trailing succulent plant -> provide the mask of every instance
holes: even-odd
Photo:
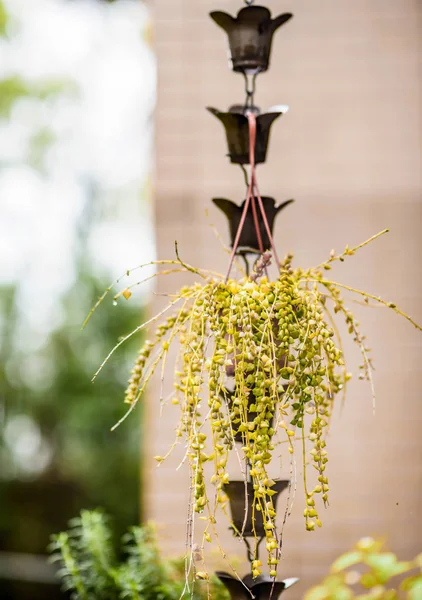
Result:
[[[344,320],[362,358],[360,378],[369,381],[373,392],[371,355],[365,339],[353,314],[344,301],[343,292],[353,293],[367,303],[371,302],[389,308],[421,329],[414,321],[394,304],[371,294],[331,280],[328,275],[334,262],[342,262],[386,231],[353,248],[346,247],[340,255],[332,251],[326,262],[307,270],[292,267],[292,255],[288,255],[281,263],[278,277],[272,281],[266,276],[272,254],[265,252],[256,263],[253,273],[238,280],[195,268],[183,262],[176,251],[177,260],[153,263],[167,268],[154,276],[183,271],[195,274],[198,281],[175,294],[167,308],[120,341],[100,367],[125,340],[147,326],[156,325],[153,337],[143,342],[135,363],[125,395],[128,411],[116,427],[133,411],[160,365],[162,381],[170,369],[165,368],[170,346],[177,345],[178,352],[174,373],[174,393],[170,402],[180,406],[180,417],[176,430],[176,439],[167,456],[180,440],[184,442],[191,473],[192,519],[196,512],[205,521],[204,540],[216,539],[216,511],[227,504],[225,487],[231,481],[227,467],[229,454],[236,452],[245,481],[253,482],[252,522],[257,514],[264,523],[270,576],[275,577],[280,554],[280,540],[277,531],[277,514],[273,500],[275,483],[268,474],[268,466],[284,444],[293,460],[298,446],[303,466],[305,526],[309,532],[321,526],[320,507],[327,504],[329,496],[327,434],[336,398],[345,391],[349,379],[336,322],[338,317]],[[260,576],[262,566],[256,552],[252,567],[253,577]],[[209,482],[204,472],[205,463],[212,463],[213,474]],[[131,297],[130,287],[115,296]],[[237,449],[234,441],[241,441],[241,449]],[[160,464],[166,457],[157,456]],[[109,288],[93,309],[103,300]]]

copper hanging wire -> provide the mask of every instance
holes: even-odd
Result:
[[[277,266],[278,270],[280,270],[280,262],[277,253],[272,235],[259,189],[256,176],[255,159],[255,153],[256,131],[257,127],[256,122],[256,117],[254,113],[249,113],[248,116],[249,125],[250,143],[251,182],[250,188],[252,197],[253,207],[255,206],[255,196],[256,196],[266,231]],[[254,217],[256,231],[261,253],[264,253],[258,221],[254,214]]]
[[[238,229],[236,235],[233,245],[232,253],[230,257],[228,271],[226,277],[226,283],[228,279],[232,268],[232,267],[236,253],[242,231],[245,223],[246,217],[250,202],[250,195],[251,183],[248,190],[248,194],[242,214]]]
[[[249,125],[249,149],[250,179],[246,199],[240,222],[237,230],[230,259],[226,280],[228,280],[233,264],[243,229],[250,203],[252,206],[252,212],[259,248],[261,255],[264,253],[262,238],[259,225],[256,203],[257,198],[259,208],[267,235],[270,242],[272,252],[279,271],[280,271],[280,264],[267,218],[262,200],[257,183],[256,173],[255,156],[256,132],[257,130],[256,115],[250,111],[247,116]]]

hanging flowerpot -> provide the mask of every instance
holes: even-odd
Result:
[[[143,341],[134,365],[125,395],[127,411],[113,428],[117,427],[134,411],[155,373],[160,372],[164,383],[166,364],[174,379],[172,405],[179,406],[180,413],[176,418],[175,442],[167,455],[182,439],[191,476],[189,519],[193,524],[196,514],[204,518],[204,531],[211,542],[216,517],[209,512],[210,503],[215,502],[215,514],[230,501],[235,528],[242,533],[246,506],[255,507],[256,543],[265,529],[266,556],[270,577],[274,578],[279,559],[278,514],[275,503],[286,482],[271,480],[268,466],[279,453],[280,440],[292,456],[299,447],[306,477],[304,518],[307,532],[321,527],[320,512],[322,505],[328,505],[329,494],[327,434],[336,399],[351,377],[344,362],[335,316],[344,317],[349,332],[362,357],[361,378],[372,383],[372,365],[370,351],[353,313],[346,306],[342,293],[343,287],[357,297],[388,308],[405,318],[420,330],[420,326],[394,304],[369,293],[333,281],[327,273],[335,263],[343,262],[385,232],[338,253],[332,252],[326,261],[313,268],[293,267],[291,253],[281,262],[277,277],[273,282],[255,266],[250,276],[239,279],[199,269],[181,260],[176,246],[176,259],[151,263],[166,269],[156,276],[182,272],[196,276],[196,281],[173,294],[167,307],[117,342],[95,374],[95,378],[116,350],[128,339],[149,325],[156,325],[151,337]],[[243,482],[231,481],[227,463],[234,453],[251,466]],[[220,397],[228,378],[227,369],[233,365],[235,370],[236,397],[231,406]],[[120,297],[128,298],[135,283],[115,295],[115,302]],[[252,515],[248,513],[244,535],[253,533]],[[255,416],[251,422],[251,392],[256,399]],[[241,448],[234,450],[234,441],[239,433],[242,440]],[[260,565],[252,566],[252,574],[256,578],[261,574]],[[210,479],[205,473],[209,463],[214,471]],[[105,291],[87,318],[107,296]],[[167,457],[158,455],[154,457],[160,465]],[[168,351],[176,346],[173,363]],[[248,500],[247,506],[245,500],[245,480]]]
[[[235,72],[240,72],[246,75],[255,74],[266,71],[269,65],[273,35],[278,28],[292,18],[292,13],[284,13],[272,20],[271,13],[266,7],[258,6],[250,6],[240,10],[236,18],[224,12],[216,11],[210,13],[211,18],[227,33],[231,57],[232,67]]]
[[[250,392],[248,400],[248,404],[246,408],[246,415],[248,423],[253,423],[257,415],[256,403],[256,399],[254,395]],[[235,407],[236,391],[234,390],[226,390],[222,397],[227,403],[231,411]],[[234,442],[243,443],[243,432],[238,430],[237,432],[233,433]],[[274,422],[274,416],[268,420],[269,428],[273,428]],[[283,367],[285,362],[285,359],[283,359]],[[229,377],[230,375],[229,371],[228,373]]]
[[[255,165],[256,164],[265,162],[267,153],[271,124],[287,110],[283,107],[278,107],[271,112],[259,114],[257,107],[252,107],[252,110],[237,106],[232,106],[228,112],[222,112],[215,108],[207,106],[207,110],[216,116],[222,123],[225,129],[226,133],[228,148],[228,154],[232,163],[237,164],[250,164],[250,152],[249,121],[246,112],[253,112],[257,114],[256,121]]]
[[[260,538],[265,537],[267,533],[263,519],[262,511],[258,510],[254,506],[256,491],[252,482],[246,482],[242,481],[232,481],[224,486],[224,490],[229,499],[233,525],[234,533],[238,535],[241,533],[243,537],[249,537]],[[271,488],[274,493],[272,496],[272,501],[275,511],[280,493],[290,485],[288,480],[271,481]],[[247,491],[247,505],[245,507],[246,493]]]
[[[238,245],[238,253],[244,253],[248,252],[255,253],[259,253],[260,251],[258,238],[254,221],[252,205],[250,205],[247,212],[245,222],[240,237]],[[223,198],[215,198],[211,201],[228,217],[231,242],[231,246],[233,247],[235,239],[239,226],[246,200],[239,206],[230,200]],[[274,198],[262,196],[262,200],[270,229],[272,234],[273,231],[275,219],[279,212],[294,201],[293,199],[288,200],[277,206]],[[267,231],[261,215],[258,214],[259,228],[264,249],[269,249],[271,245]],[[254,201],[258,202],[256,196]]]
[[[278,582],[270,577],[261,575],[254,579],[250,576],[245,577],[242,581],[225,572],[217,572],[216,575],[225,586],[230,594],[231,600],[250,600],[253,598],[256,600],[277,600],[283,592],[299,581],[299,578],[291,578]]]

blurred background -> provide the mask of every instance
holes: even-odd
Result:
[[[155,252],[150,191],[153,110],[155,99],[155,58],[150,46],[151,31],[150,14],[144,3],[131,0],[112,3],[92,0],[0,0],[0,557],[0,599],[60,598],[58,587],[50,584],[51,574],[44,557],[50,534],[61,530],[83,508],[103,507],[113,516],[117,536],[140,519],[140,428],[137,416],[112,435],[109,429],[121,415],[121,398],[136,345],[128,345],[93,386],[90,379],[119,336],[133,329],[143,316],[144,295],[134,303],[104,304],[84,332],[81,326],[95,300],[114,279],[138,263],[152,260]]]
[[[127,269],[156,258],[173,258],[176,238],[184,261],[223,272],[227,258],[209,225],[214,224],[227,242],[227,225],[210,203],[211,197],[226,197],[240,203],[244,198],[243,174],[227,160],[222,126],[203,110],[206,104],[222,109],[243,100],[243,79],[228,69],[225,36],[206,15],[211,10],[239,11],[241,0],[115,0],[0,0],[0,598],[17,600],[61,598],[43,558],[50,534],[59,530],[82,508],[104,507],[113,517],[117,535],[140,519],[152,518],[160,524],[164,552],[177,556],[184,552],[187,489],[176,458],[156,469],[152,456],[165,454],[174,436],[174,411],[159,415],[154,390],[147,396],[147,409],[137,413],[113,434],[109,429],[122,414],[121,396],[139,338],[120,350],[92,386],[91,376],[121,334],[133,330],[147,311],[157,311],[165,300],[161,296],[183,280],[162,282],[153,296],[149,287],[138,290],[130,302],[106,300],[82,332],[83,319],[104,289]],[[271,70],[258,78],[257,105],[289,104],[292,110],[273,126],[268,163],[258,170],[261,192],[280,201],[295,197],[296,203],[280,215],[275,237],[281,255],[292,249],[297,264],[305,267],[320,263],[332,249],[357,244],[387,226],[392,232],[335,271],[335,278],[393,301],[422,322],[421,81],[422,4],[417,0],[323,0],[319,2],[272,0],[266,3],[275,14],[291,10],[296,16],[275,37]],[[324,517],[324,528],[313,536],[304,532],[301,501],[297,500],[285,534],[283,576],[301,576],[301,583],[289,595],[296,597],[326,572],[331,561],[363,535],[385,536],[393,550],[406,559],[422,551],[419,518],[422,483],[421,338],[408,323],[385,311],[353,307],[372,346],[376,369],[377,413],[373,416],[370,389],[362,383],[352,380],[345,409],[336,414],[330,442],[331,507]],[[224,521],[220,533],[232,554],[244,558],[244,549],[231,539]],[[345,347],[351,370],[358,371],[359,358],[349,344]]]

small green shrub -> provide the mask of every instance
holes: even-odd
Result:
[[[184,560],[164,560],[160,555],[153,526],[133,527],[123,538],[123,562],[119,562],[112,540],[112,533],[108,518],[100,511],[82,511],[80,516],[69,523],[70,530],[53,536],[50,548],[53,561],[59,563],[58,575],[63,583],[63,590],[71,592],[71,599],[78,600],[179,600],[186,597],[195,600],[227,600],[228,596],[220,582],[214,578],[208,581],[193,581],[193,577],[186,577]],[[196,578],[200,577],[201,573],[196,573]]]
[[[397,600],[401,599],[422,600],[422,554],[418,555],[413,561],[399,561],[395,554],[388,552],[382,552],[383,543],[370,538],[362,538],[352,551],[342,555],[333,563],[330,574],[322,582],[307,593],[304,600]],[[401,582],[397,583],[390,580],[398,576],[402,576]]]

